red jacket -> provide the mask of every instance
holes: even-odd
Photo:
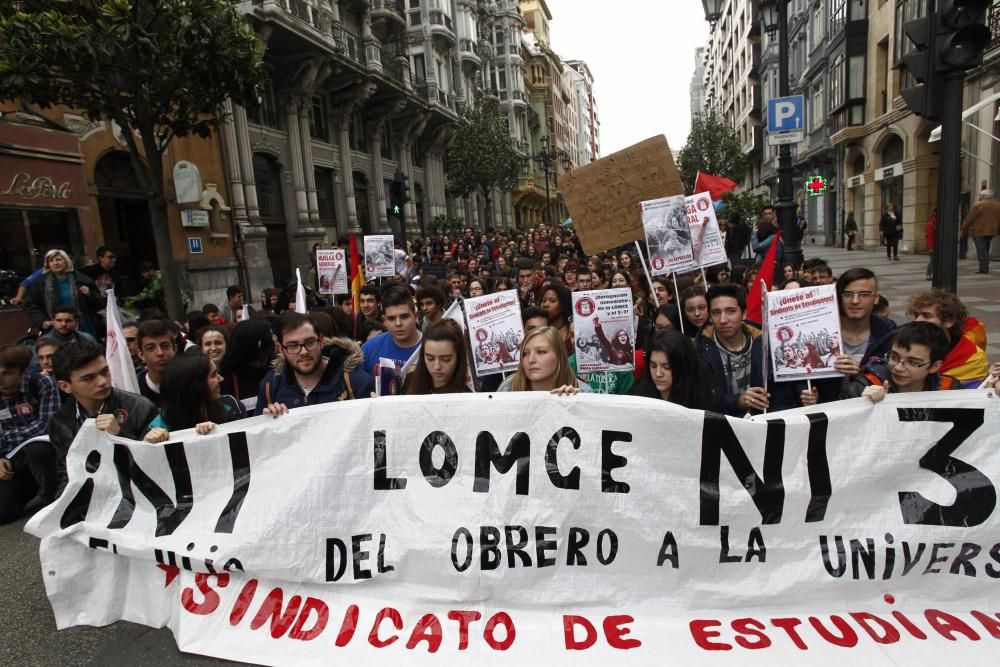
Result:
[[[924,234],[928,251],[933,252],[935,247],[937,218],[936,219],[936,214],[932,214],[925,227]]]

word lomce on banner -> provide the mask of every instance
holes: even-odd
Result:
[[[627,288],[574,292],[572,296],[576,361],[577,369],[581,374],[612,371],[625,371],[634,369],[635,349],[635,331],[631,290]]]
[[[767,312],[766,323],[769,347],[773,354],[773,374],[776,381],[789,381],[843,376],[835,368],[836,359],[841,353],[841,330],[835,285],[825,285],[766,293]]]
[[[589,256],[614,247],[642,239],[644,235],[639,208],[639,202],[683,193],[683,187],[665,136],[659,135],[573,170],[561,178],[561,189],[573,221],[574,228],[584,250]]]
[[[41,570],[58,628],[123,620],[171,629],[181,650],[237,661],[286,665],[438,663],[445,664],[656,664],[667,654],[675,664],[920,664],[993,665],[1000,650],[1000,529],[996,487],[1000,482],[1000,402],[991,390],[889,395],[877,406],[862,398],[740,420],[640,397],[582,395],[561,398],[538,392],[390,397],[298,408],[276,419],[262,417],[225,424],[203,437],[188,429],[157,445],[111,437],[85,422],[67,457],[68,485],[61,497],[30,519],[25,530],[40,538]]]

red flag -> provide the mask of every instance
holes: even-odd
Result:
[[[721,201],[723,194],[736,188],[738,184],[734,181],[728,178],[720,176],[714,176],[700,172],[697,172],[694,190],[694,194],[705,192],[709,193],[713,201]]]
[[[358,251],[355,234],[350,234],[350,287],[352,296],[353,310],[356,314],[360,312],[360,291],[365,282],[364,279],[363,270]]]
[[[781,235],[779,230],[775,235],[759,269],[757,276],[747,298],[747,309],[746,320],[756,324],[762,323],[762,293],[765,288],[768,292],[772,287],[774,282],[776,258]]]

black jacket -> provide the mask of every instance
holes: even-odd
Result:
[[[103,327],[97,312],[101,306],[101,301],[98,288],[92,279],[79,271],[73,272],[77,288],[77,293],[76,297],[80,320],[80,329],[90,333],[99,332]],[[56,279],[54,273],[46,272],[31,284],[27,291],[24,307],[33,325],[40,328],[42,323],[51,320],[52,314],[47,307],[45,295],[48,284]],[[87,286],[90,295],[84,295],[78,291],[81,286]]]
[[[149,425],[158,414],[156,406],[140,395],[112,388],[112,392],[102,406],[99,414],[114,414],[120,426],[119,437],[138,440],[145,436]],[[56,449],[58,492],[65,488],[67,482],[66,455],[83,422],[78,416],[77,404],[76,400],[71,399],[64,402],[50,420],[48,432],[50,441]]]
[[[695,340],[700,355],[716,385],[716,398],[713,410],[729,415],[742,417],[744,413],[738,406],[739,395],[731,393],[723,363],[722,356],[714,340],[714,327],[707,323]],[[764,387],[762,336],[761,331],[744,323],[744,331],[751,339],[751,362],[750,387]]]

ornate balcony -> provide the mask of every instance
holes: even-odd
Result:
[[[391,33],[405,30],[407,25],[406,10],[404,0],[368,0],[372,30],[375,35],[381,40],[386,40]]]
[[[457,40],[454,30],[451,17],[446,14],[439,8],[431,8],[429,11],[431,35],[433,39],[437,40],[443,44],[447,49],[456,46]]]
[[[1000,4],[994,3],[989,9],[987,17],[987,24],[990,30],[991,36],[990,41],[985,50],[984,59],[994,59],[1000,56]]]
[[[466,38],[459,39],[459,53],[463,63],[467,63],[477,69],[482,66],[482,61],[476,50],[476,44],[473,40]]]

